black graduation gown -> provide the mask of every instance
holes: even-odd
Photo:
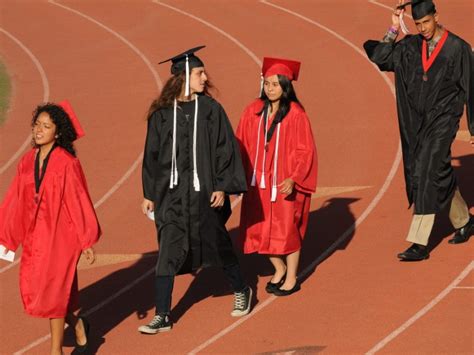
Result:
[[[198,103],[197,146],[197,167],[200,184],[200,192],[193,191],[193,153],[194,101],[183,104],[192,106],[192,114],[187,119],[180,107],[177,111],[177,166],[179,178],[178,185],[169,189],[172,152],[173,122],[173,108],[163,108],[153,113],[149,118],[142,170],[142,178],[144,197],[155,202],[155,220],[158,233],[159,249],[156,275],[163,276],[187,273],[202,267],[231,265],[238,262],[225,224],[231,214],[230,201],[227,194],[239,194],[246,191],[247,187],[239,149],[231,125],[223,108],[218,102],[208,96],[200,95]],[[225,205],[221,209],[210,208],[210,198],[213,191],[224,191],[226,195]]]
[[[423,70],[421,54],[422,38],[419,34],[408,36],[396,43],[384,43],[372,40],[365,42],[364,47],[370,60],[376,64],[381,71],[393,71],[395,76],[397,107],[403,155],[406,189],[409,203],[415,205],[415,214],[433,214],[444,208],[451,200],[456,187],[456,180],[451,163],[451,145],[455,138],[465,104],[467,104],[467,116],[470,133],[474,136],[473,97],[473,62],[471,46],[456,35],[449,33],[445,43],[428,72],[428,81],[423,81]]]

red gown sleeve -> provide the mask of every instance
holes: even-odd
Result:
[[[292,165],[290,171],[293,172],[290,177],[295,183],[295,189],[302,192],[309,193],[313,193],[316,191],[317,179],[317,154],[309,119],[304,111],[297,112],[296,123],[293,127],[293,131],[294,139],[292,140],[295,144],[295,149],[292,150],[289,162]]]
[[[252,175],[252,167],[250,155],[250,143],[249,143],[252,139],[252,133],[256,136],[257,132],[253,133],[249,126],[249,121],[253,114],[254,109],[252,105],[249,105],[242,114],[235,134],[238,141],[240,147],[241,157],[243,165],[248,181]]]
[[[21,208],[22,208],[19,196],[20,194],[20,186],[22,161],[20,161],[17,168],[17,172],[12,183],[8,189],[1,205],[0,206],[0,243],[10,250],[15,251],[24,239],[24,232],[21,227],[22,223],[16,223],[17,218],[21,218]]]
[[[79,160],[75,159],[66,168],[64,196],[64,201],[77,234],[82,250],[87,249],[97,242],[101,234],[100,228],[92,202],[90,198],[86,182]]]

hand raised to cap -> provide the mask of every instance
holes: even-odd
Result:
[[[398,30],[400,26],[400,14],[406,10],[399,8],[399,6],[403,4],[403,0],[399,0],[393,11],[392,16],[392,27],[396,28]]]

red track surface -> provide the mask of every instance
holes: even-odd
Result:
[[[0,27],[22,42],[40,62],[47,76],[52,101],[68,98],[73,104],[88,135],[78,143],[79,155],[87,176],[92,196],[105,234],[96,251],[101,254],[145,254],[139,260],[80,270],[82,306],[93,324],[91,339],[94,349],[105,354],[185,353],[200,349],[208,353],[365,353],[391,334],[446,289],[473,260],[473,242],[453,247],[442,240],[453,232],[446,217],[439,218],[432,241],[435,248],[429,261],[413,264],[399,263],[394,255],[408,245],[404,240],[411,217],[405,198],[403,176],[399,165],[393,179],[387,178],[397,158],[399,139],[393,93],[383,78],[353,46],[360,49],[364,39],[381,37],[390,20],[390,12],[382,6],[363,0],[272,2],[306,18],[258,1],[166,1],[173,8],[148,1],[61,1],[59,5],[42,1],[2,1],[2,13]],[[263,256],[241,257],[246,276],[256,291],[255,311],[240,324],[229,315],[233,298],[219,270],[205,270],[195,275],[179,276],[175,282],[173,318],[177,322],[172,332],[146,337],[135,330],[153,314],[153,289],[151,273],[156,247],[154,226],[139,211],[141,196],[140,168],[129,170],[142,151],[146,126],[144,119],[147,106],[161,86],[152,69],[165,81],[169,68],[155,63],[189,47],[205,43],[207,47],[200,55],[219,90],[218,100],[225,106],[235,128],[243,107],[256,95],[259,83],[258,59],[266,55],[299,59],[304,63],[296,89],[311,119],[320,157],[320,187],[365,186],[369,188],[314,199],[302,260],[301,271],[317,259],[317,267],[311,267],[299,293],[284,299],[270,299],[263,289],[272,270]],[[474,275],[468,271],[465,278],[411,325],[383,347],[380,352],[403,353],[473,353]],[[0,53],[13,79],[13,99],[7,122],[0,129],[0,167],[8,161],[28,135],[30,112],[44,97],[42,80],[30,57],[10,38],[0,31]],[[0,354],[24,350],[49,333],[48,322],[24,315],[18,289],[18,265],[5,270],[7,263],[0,262]],[[474,44],[474,34],[469,20],[474,6],[468,1],[437,1],[442,21],[450,30]],[[453,149],[461,190],[472,206],[473,198],[474,158],[472,148],[465,142],[456,140]],[[0,176],[0,197],[4,193],[14,173],[14,164]],[[48,353],[48,339],[43,339],[27,353]],[[235,234],[239,218],[239,204],[228,226]],[[336,240],[335,251],[322,255]],[[115,185],[130,170],[120,186]],[[115,294],[115,299],[102,304]],[[357,229],[350,229],[357,220]],[[66,346],[72,345],[69,335]]]

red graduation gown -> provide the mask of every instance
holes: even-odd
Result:
[[[79,160],[58,146],[51,153],[48,165],[35,203],[34,164],[37,150],[33,149],[24,155],[17,168],[17,173],[0,206],[0,243],[13,251],[22,243],[23,249],[20,270],[20,289],[25,311],[32,316],[48,318],[62,318],[71,310],[77,307],[78,295],[76,268],[81,252],[96,243],[100,235],[100,229]]]
[[[242,115],[236,134],[241,146],[242,157],[249,187],[248,192],[244,195],[242,203],[239,241],[244,253],[253,253],[285,255],[299,250],[306,231],[312,193],[316,191],[317,175],[317,154],[309,119],[304,111],[298,104],[292,103],[289,112],[281,124],[277,176],[277,185],[287,178],[292,178],[295,182],[294,191],[290,196],[278,192],[276,201],[271,203],[271,188],[277,131],[275,130],[268,147],[264,169],[266,184],[266,188],[262,189],[259,185],[262,173],[262,167],[264,147],[263,122],[260,131],[260,146],[258,150],[256,186],[250,186],[255,162],[255,156],[257,148],[257,136],[260,117],[259,113],[263,106],[263,102],[259,99],[249,105]]]

